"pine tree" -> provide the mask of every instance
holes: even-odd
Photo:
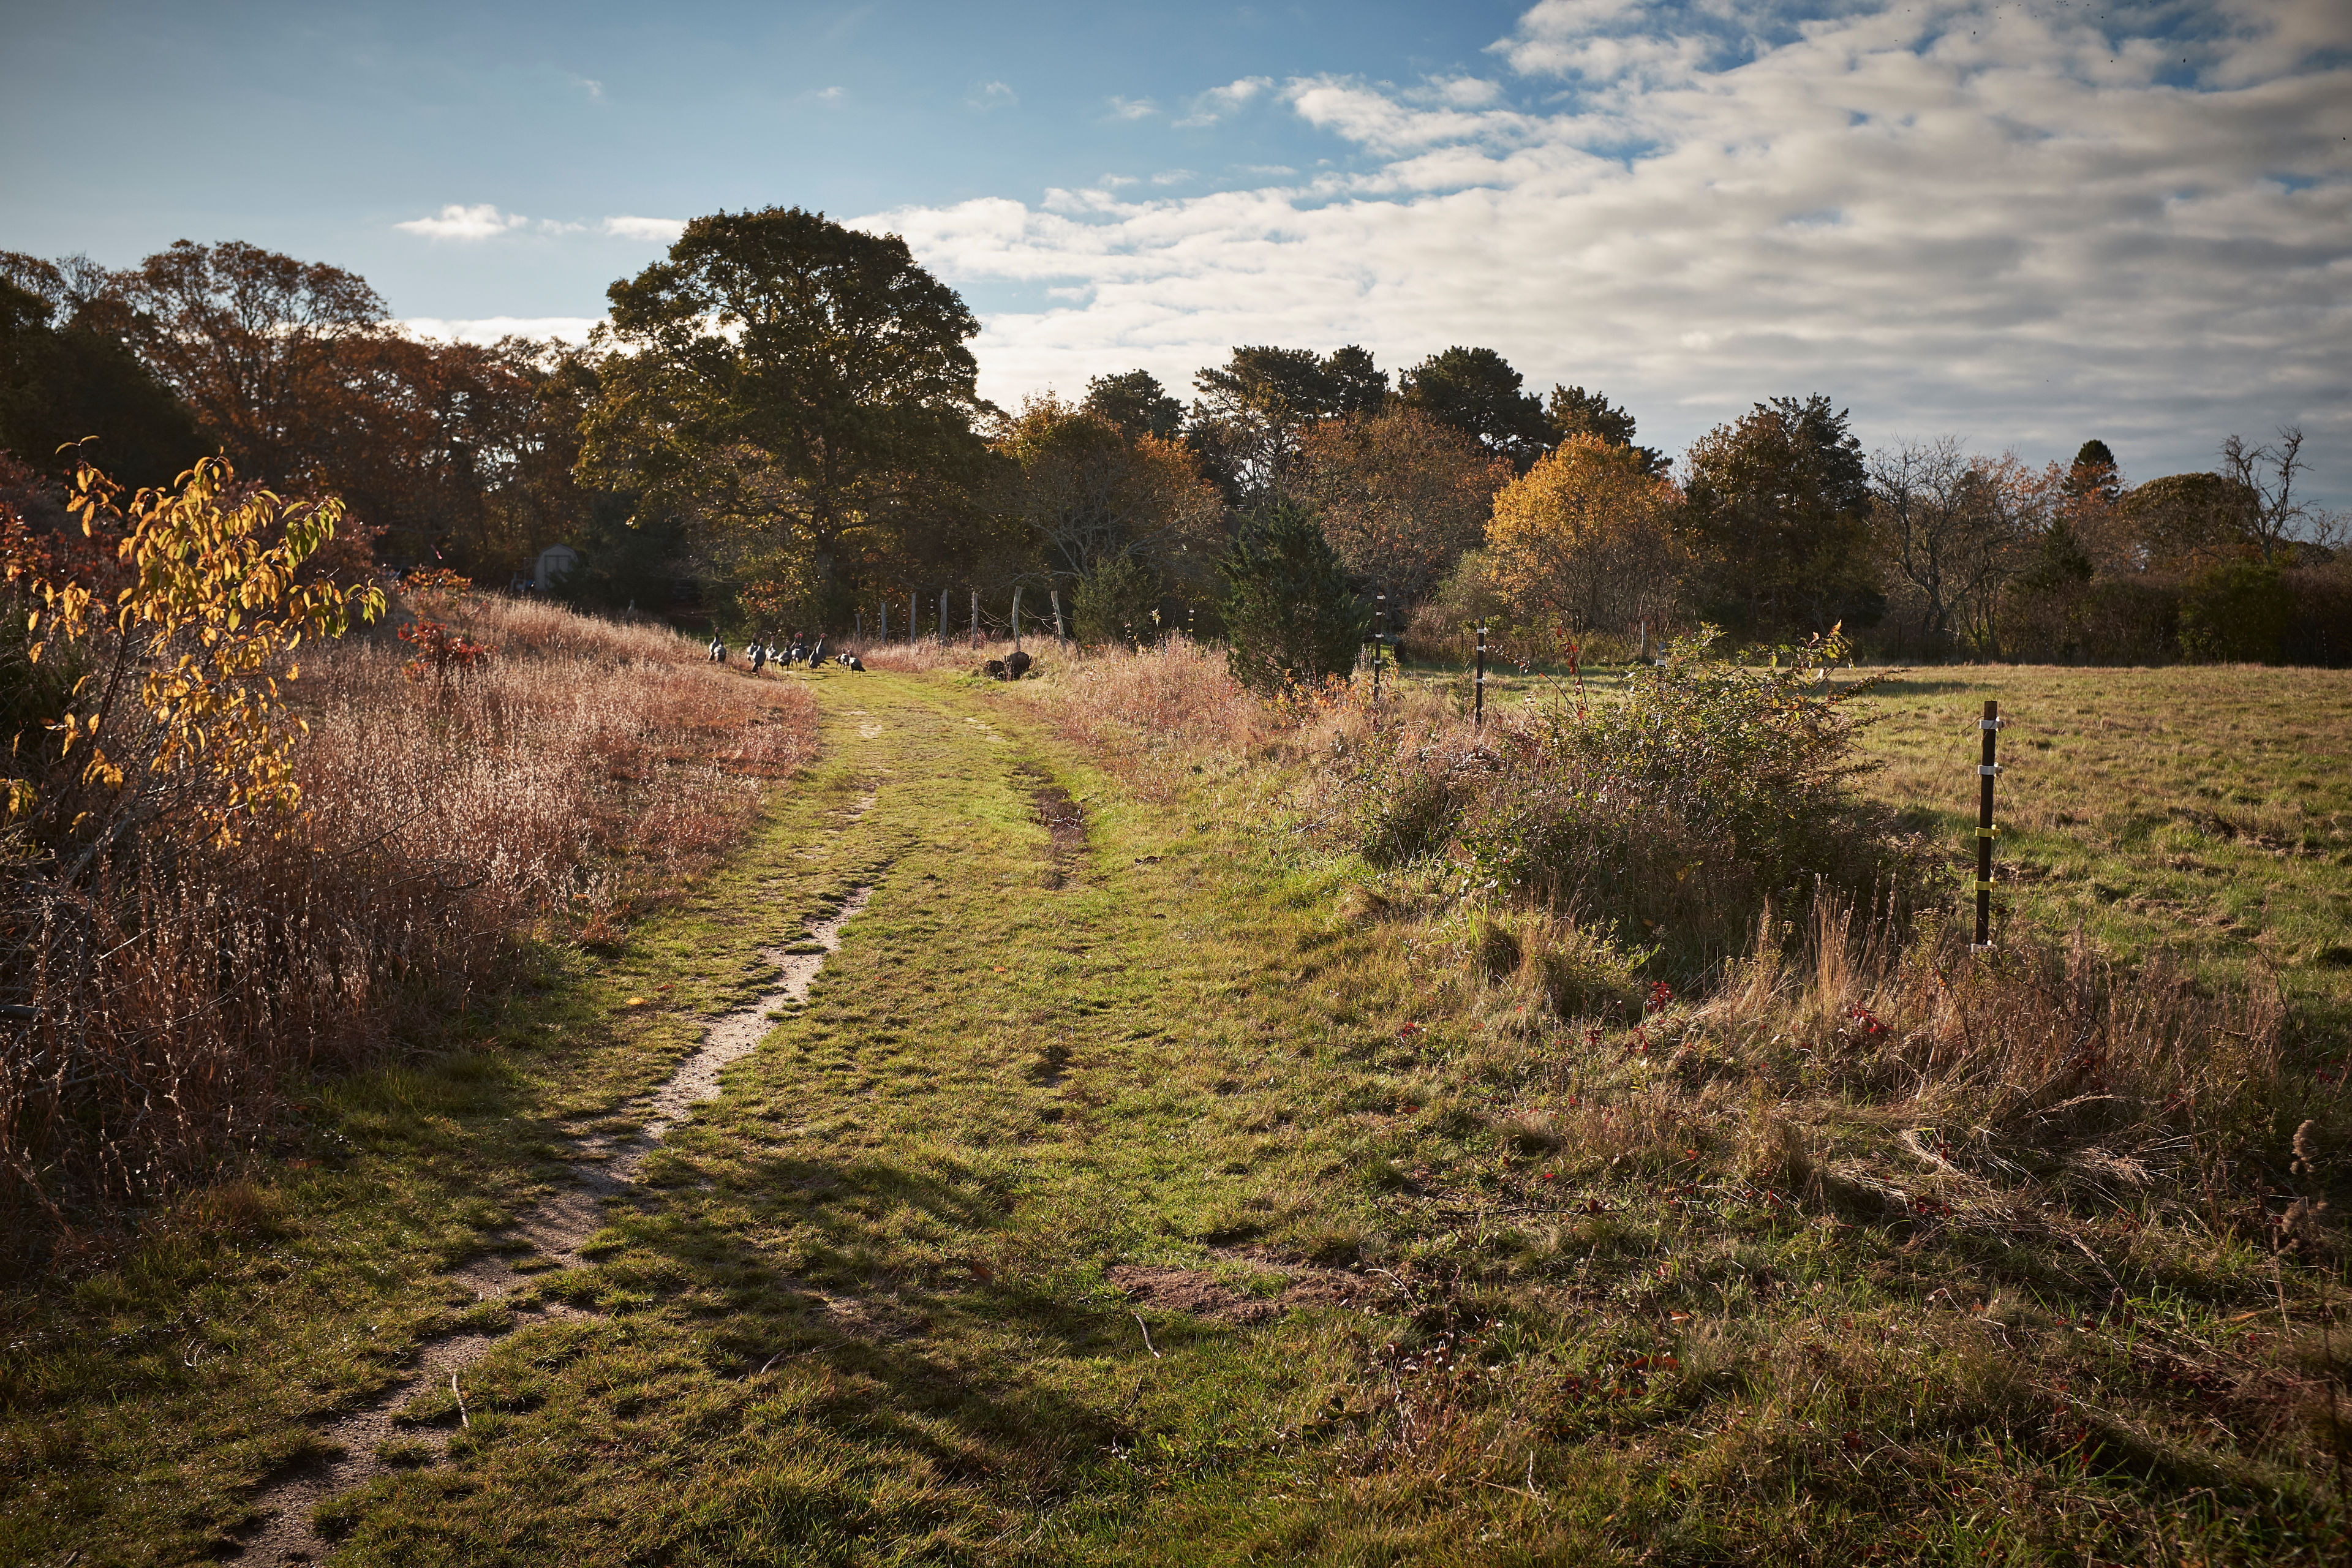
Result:
[[[1219,568],[1228,585],[1222,610],[1229,638],[1228,663],[1234,677],[1253,691],[1269,695],[1349,673],[1369,629],[1370,612],[1351,589],[1345,571],[1311,513],[1289,502],[1277,502],[1255,513],[1243,527]]]

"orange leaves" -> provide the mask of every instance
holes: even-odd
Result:
[[[445,702],[452,698],[458,684],[495,651],[489,645],[450,631],[444,622],[418,621],[399,627],[397,638],[417,648],[420,656],[406,662],[403,672],[412,682],[434,681],[438,697]]]

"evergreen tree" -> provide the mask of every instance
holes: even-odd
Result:
[[[2066,484],[2068,494],[2078,499],[2096,495],[2110,506],[2118,500],[2122,492],[2119,468],[2112,451],[2103,440],[2093,438],[2083,443],[2073,461]]]
[[[1742,637],[1769,639],[1874,624],[1885,612],[1871,551],[1871,488],[1858,440],[1848,430],[1848,415],[1821,395],[1775,399],[1702,437],[1690,450],[1686,515],[1690,542],[1700,559],[1696,585],[1702,614]]]
[[[1139,369],[1119,374],[1092,377],[1081,408],[1115,425],[1131,441],[1147,435],[1171,440],[1180,432],[1183,407],[1150,372]]]
[[[1522,390],[1524,377],[1494,350],[1456,345],[1402,373],[1402,396],[1407,405],[1468,433],[1523,472],[1558,439],[1541,402]]]
[[[1074,631],[1079,642],[1091,647],[1153,640],[1156,631],[1152,617],[1159,605],[1163,585],[1150,563],[1132,555],[1122,555],[1105,562],[1079,581],[1072,595]]]
[[[1276,502],[1250,516],[1219,565],[1228,588],[1221,609],[1229,637],[1228,664],[1234,677],[1252,690],[1267,696],[1349,672],[1369,630],[1370,611],[1349,586],[1348,574],[1310,512],[1289,502]]]

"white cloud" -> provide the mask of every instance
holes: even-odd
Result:
[[[1159,112],[1155,100],[1148,98],[1133,100],[1114,96],[1106,100],[1110,118],[1122,121],[1136,121],[1150,117]]]
[[[520,215],[503,214],[492,204],[469,205],[452,204],[443,206],[436,215],[396,223],[395,228],[436,240],[476,241],[489,238],[528,226],[530,220]]]
[[[601,232],[607,236],[663,244],[674,243],[681,237],[687,220],[667,218],[625,216],[606,216],[600,225]]]
[[[1400,90],[1333,77],[1297,79],[1268,94],[1352,152],[1308,180],[1181,197],[1056,191],[1039,208],[1000,198],[877,216],[953,282],[1066,290],[1076,303],[989,313],[978,349],[992,398],[1141,364],[1177,386],[1239,342],[1368,343],[1392,367],[1457,342],[1497,347],[1537,384],[1575,380],[1632,403],[1651,441],[1676,447],[1758,397],[1820,390],[1852,406],[1864,440],[1942,428],[2050,458],[2101,436],[2137,476],[2209,465],[2221,436],[2300,421],[2325,452],[2321,488],[2337,506],[2352,496],[2352,72],[2339,54],[2352,24],[2235,0],[2194,48],[2101,33],[2133,21],[2031,13],[1990,0],[1859,10],[1763,35],[1723,5],[1666,14],[1606,0],[1545,0],[1497,50],[1547,100],[1537,109],[1439,82]],[[2183,53],[2196,57],[2201,91],[2167,85]]]
[[[571,78],[572,84],[581,89],[593,102],[604,102],[605,98],[604,85],[599,80],[573,74]]]
[[[807,96],[826,106],[835,106],[845,100],[847,93],[845,89],[836,84],[811,92]]]
[[[1192,182],[1199,177],[1192,170],[1181,168],[1160,171],[1150,177],[1150,184],[1160,186],[1166,186]]]
[[[1239,79],[1227,85],[1209,89],[1190,100],[1187,115],[1172,122],[1179,128],[1196,128],[1210,125],[1234,113],[1273,89],[1272,79],[1261,76]]]
[[[967,106],[984,110],[1018,106],[1019,100],[1017,92],[1003,81],[992,80],[974,86],[966,100]]]
[[[395,324],[411,336],[424,339],[488,345],[508,335],[539,339],[554,338],[569,342],[584,342],[599,319],[571,317],[528,318],[503,316],[476,319],[405,318]]]

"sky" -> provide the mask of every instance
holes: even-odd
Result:
[[[1643,441],[1675,451],[1763,397],[1827,393],[1870,447],[1948,434],[2041,463],[2103,437],[2133,479],[2212,466],[2221,438],[2304,428],[2316,500],[2352,509],[2352,0],[2047,1],[2029,5],[1880,0],[1266,5],[961,4],[376,5],[0,0],[11,91],[0,97],[0,247],[125,266],[176,239],[241,239],[362,273],[414,331],[452,337],[586,333],[611,283],[654,261],[691,216],[790,205],[901,236],[981,316],[982,391],[1000,403],[1141,366],[1178,391],[1236,344],[1367,345],[1392,370],[1458,343],[1497,349],[1541,392],[1556,382],[1600,388],[1638,416]]]

